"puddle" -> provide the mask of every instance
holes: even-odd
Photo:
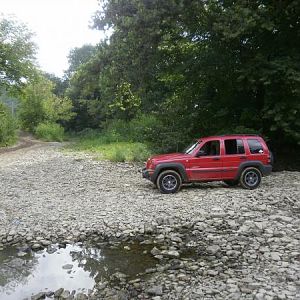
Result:
[[[132,244],[122,245],[114,249],[112,249],[105,245],[97,246],[87,246],[77,244],[73,245],[67,245],[66,248],[60,248],[56,245],[52,245],[52,249],[58,249],[52,253],[46,249],[36,252],[29,251],[21,253],[15,248],[7,248],[0,252],[0,299],[10,300],[23,299],[39,292],[55,291],[62,287],[66,290],[87,293],[89,289],[93,289],[94,285],[99,282],[108,281],[111,275],[117,272],[120,272],[127,275],[130,280],[144,272],[148,268],[154,268],[157,262],[150,254],[143,254],[144,250],[149,250],[149,245]],[[131,250],[125,250],[123,246],[129,246]],[[18,257],[18,253],[22,255],[24,256]]]

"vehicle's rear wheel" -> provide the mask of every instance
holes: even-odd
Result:
[[[252,167],[248,167],[242,171],[242,173],[240,177],[240,183],[243,188],[248,189],[254,189],[258,187],[260,185],[261,181],[262,175],[259,169]]]
[[[239,181],[237,180],[224,180],[223,182],[227,185],[231,187],[235,186],[239,184]]]
[[[180,188],[182,184],[182,180],[180,176],[176,171],[172,170],[167,170],[160,173],[157,179],[157,186],[161,192],[162,193],[168,194],[171,193],[176,193]]]

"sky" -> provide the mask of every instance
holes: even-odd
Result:
[[[59,77],[62,77],[63,73],[68,67],[68,62],[67,57],[71,48],[83,46],[85,44],[96,44],[105,37],[105,33],[98,30],[93,30],[88,27],[91,22],[91,18],[94,13],[99,7],[97,0],[0,0],[0,14],[9,15],[14,15],[15,18],[26,24],[29,29],[35,33],[33,40],[38,45],[37,56],[36,54],[38,64],[42,70],[54,74]]]

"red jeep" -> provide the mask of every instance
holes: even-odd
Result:
[[[272,155],[265,142],[260,136],[256,135],[236,134],[238,135],[227,135],[206,137],[196,140],[181,153],[176,153],[154,156],[148,159],[146,166],[142,171],[143,177],[152,181],[159,188],[162,193],[174,193],[178,191],[182,184],[196,182],[223,181],[229,186],[234,186],[240,184],[243,188],[250,189],[255,189],[260,185],[262,176],[269,175],[272,170]]]

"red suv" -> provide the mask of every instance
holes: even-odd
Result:
[[[260,185],[262,176],[270,175],[272,168],[272,155],[263,139],[257,135],[237,134],[239,135],[227,135],[206,137],[196,140],[181,153],[176,153],[154,156],[148,159],[146,166],[142,171],[143,177],[152,181],[159,188],[162,193],[174,193],[178,191],[182,184],[196,182],[223,181],[229,186],[234,186],[240,184],[243,188],[250,189],[255,189]]]

